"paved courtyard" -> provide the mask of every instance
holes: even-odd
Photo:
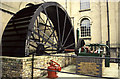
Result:
[[[102,71],[103,69],[102,76],[105,77],[118,78],[120,79],[120,75],[119,72],[120,74],[120,69],[118,69],[118,64],[114,63],[110,63],[110,67],[104,67],[103,67]],[[64,79],[62,78],[69,79],[74,79],[72,78],[77,79],[82,79],[80,78],[85,79],[107,79],[105,78],[100,78],[87,76],[72,74],[62,73],[58,72],[57,76],[58,74],[58,78],[56,79]],[[60,71],[66,72],[75,73],[76,71],[76,65],[69,65],[69,66],[62,68],[62,70]],[[42,77],[44,78],[47,76]],[[102,65],[104,66],[104,64]]]

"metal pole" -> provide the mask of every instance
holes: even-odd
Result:
[[[31,79],[33,79],[34,69],[33,71],[34,67],[34,52],[32,55],[32,70],[31,75]]]
[[[110,31],[109,18],[109,9],[108,0],[106,0],[107,13],[107,20],[108,32],[108,41],[105,43],[107,44],[109,48],[106,48],[107,52],[105,57],[110,57]],[[109,59],[105,59],[105,67],[110,67],[110,59],[108,58]]]
[[[108,52],[109,57],[110,55],[110,31],[109,18],[109,9],[108,0],[107,0],[106,4],[107,8],[107,20],[108,32],[108,42],[107,42],[109,47]]]

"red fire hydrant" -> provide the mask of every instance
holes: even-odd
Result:
[[[50,65],[48,68],[48,74],[47,78],[57,78],[58,76],[57,77],[57,72],[54,71],[61,71],[61,68],[59,64],[52,60],[51,59],[49,63]],[[54,63],[55,63],[55,64],[54,65]]]

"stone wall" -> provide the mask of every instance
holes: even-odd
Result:
[[[31,62],[32,58],[33,57],[20,57],[22,58],[18,57],[7,57],[3,56],[1,57],[2,59],[2,76],[3,78],[7,77],[11,78],[15,77],[16,79],[16,77],[23,78],[29,78],[31,77],[31,73],[32,61]],[[61,67],[64,67],[70,64],[72,64],[72,59],[74,58],[68,57],[64,57],[48,56],[35,56],[34,61],[34,67],[37,68],[48,69],[46,68],[50,65],[48,64],[47,63],[51,60],[55,61],[60,64]],[[45,70],[34,69],[34,77],[38,78],[43,76],[47,74],[47,71]],[[60,54],[63,55],[70,56],[74,54],[72,53],[68,53],[70,54]]]

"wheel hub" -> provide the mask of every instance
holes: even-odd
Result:
[[[46,52],[45,51],[44,45],[40,44],[37,46],[36,55],[42,55]]]

